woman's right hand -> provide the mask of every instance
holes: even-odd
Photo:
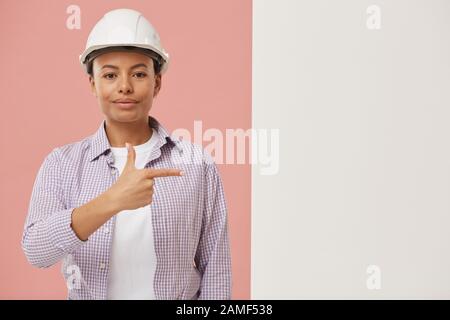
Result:
[[[107,191],[110,199],[112,200],[117,211],[137,209],[138,208],[151,204],[153,194],[154,178],[160,177],[177,176],[182,176],[183,172],[178,169],[154,169],[150,168],[138,169],[135,166],[135,158],[136,156],[134,147],[127,143],[126,144],[128,152],[127,161],[121,175],[113,186]]]

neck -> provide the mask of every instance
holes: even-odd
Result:
[[[125,143],[127,142],[134,146],[142,144],[146,142],[151,138],[153,131],[149,126],[148,122],[148,118],[134,122],[117,122],[113,120],[108,119],[106,120],[105,129],[108,139],[110,143],[111,147],[125,147]]]

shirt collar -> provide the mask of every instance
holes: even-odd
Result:
[[[89,160],[91,161],[95,159],[102,154],[106,154],[111,151],[111,146],[107,136],[105,128],[106,120],[104,119],[95,134],[91,136],[89,155]],[[154,117],[148,116],[148,123],[150,128],[154,128],[159,134],[159,139],[155,145],[155,149],[160,148],[168,142],[173,145],[175,145],[181,152],[182,148],[179,140],[169,135],[168,132]]]

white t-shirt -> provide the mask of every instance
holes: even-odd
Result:
[[[107,298],[112,300],[119,299],[155,299],[153,284],[154,275],[156,268],[156,262],[150,205],[133,210],[123,210],[117,214],[113,235],[108,279]],[[135,168],[139,169],[143,169],[157,140],[157,131],[153,128],[153,133],[150,139],[145,143],[134,147],[136,154]],[[119,170],[119,174],[122,174],[127,158],[127,148],[112,147],[111,149],[115,160],[114,166]]]

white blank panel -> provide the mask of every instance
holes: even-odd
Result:
[[[253,166],[252,177],[252,299],[366,298],[370,299],[413,298],[450,298],[450,1],[411,1],[253,0],[253,128],[258,129],[280,129],[279,173],[274,175],[261,175],[258,164]],[[381,29],[369,31],[366,22],[370,15],[365,11],[371,4],[381,8]],[[381,271],[381,289],[369,290],[366,284],[369,275],[365,272],[369,265],[377,265]]]

